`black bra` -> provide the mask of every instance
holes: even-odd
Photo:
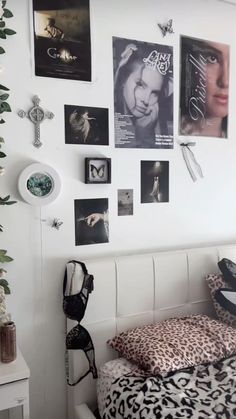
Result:
[[[64,277],[63,288],[63,310],[66,316],[71,319],[76,321],[79,323],[66,334],[66,370],[67,382],[71,387],[77,384],[91,372],[94,378],[97,378],[97,371],[95,363],[95,356],[93,343],[90,334],[84,327],[79,324],[82,319],[83,319],[87,305],[89,294],[93,289],[93,276],[89,274],[84,263],[72,260],[67,263],[74,263],[74,272],[73,270],[71,281],[73,280],[73,276],[76,268],[76,264],[80,265],[83,271],[84,277],[81,289],[78,293],[74,294],[65,295],[67,284],[67,268],[66,268]],[[69,377],[68,350],[76,350],[78,349],[83,350],[89,362],[89,370],[75,381],[76,382],[71,383]]]

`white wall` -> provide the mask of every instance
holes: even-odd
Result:
[[[0,43],[6,46],[7,54],[0,59],[6,68],[1,81],[11,89],[11,103],[13,112],[7,116],[7,124],[0,130],[6,141],[4,149],[8,156],[3,162],[7,169],[6,175],[0,179],[1,197],[9,193],[18,200],[17,206],[1,207],[1,223],[6,228],[0,236],[0,248],[6,248],[15,261],[7,266],[12,295],[8,299],[8,308],[17,324],[17,339],[31,370],[30,394],[32,419],[45,418],[65,419],[66,409],[64,367],[64,329],[65,323],[61,305],[63,272],[66,261],[72,258],[83,258],[142,250],[193,246],[208,244],[235,242],[236,228],[235,221],[236,199],[235,189],[236,169],[235,113],[236,103],[236,52],[235,37],[236,7],[213,0],[91,0],[93,71],[94,75],[92,83],[35,77],[32,66],[32,55],[30,41],[30,29],[32,21],[27,0],[8,0],[8,7],[14,12],[14,18],[9,20],[9,26],[17,30],[17,35]],[[203,169],[205,178],[193,183],[185,167],[179,147],[175,144],[174,150],[114,149],[113,113],[112,36],[163,43],[174,45],[175,95],[174,102],[175,134],[177,138],[179,70],[179,38],[180,34],[231,44],[229,140],[196,138],[195,154]],[[64,104],[110,107],[110,147],[65,145],[64,132]],[[58,200],[42,209],[32,207],[22,201],[17,191],[17,180],[22,168],[35,161],[52,165],[60,174],[63,181],[63,188]],[[74,199],[109,197],[110,243],[75,247],[74,226]],[[140,159],[170,160],[170,202],[161,204],[140,204]],[[32,146],[33,126],[29,121],[20,119],[17,115],[19,108],[28,109],[33,94],[39,94],[44,107],[54,112],[55,119],[43,124],[41,130],[43,147],[38,150]],[[112,158],[112,185],[84,185],[84,157],[101,155]],[[117,217],[117,188],[134,188],[134,217]],[[163,22],[172,17],[175,34],[163,39],[156,22]],[[55,216],[65,222],[59,231],[50,228],[50,222]]]

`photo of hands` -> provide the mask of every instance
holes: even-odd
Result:
[[[74,201],[75,219],[75,245],[85,245],[101,243],[105,243],[109,242],[109,229],[108,206],[108,198],[99,198],[97,199],[79,199]]]

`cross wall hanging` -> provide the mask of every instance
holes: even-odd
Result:
[[[33,144],[34,146],[38,148],[42,146],[42,142],[40,140],[40,125],[46,118],[49,119],[53,119],[54,115],[53,113],[49,111],[45,111],[39,106],[40,100],[39,96],[34,96],[32,100],[34,104],[32,108],[31,107],[27,113],[23,110],[19,110],[18,115],[22,118],[27,117],[31,120],[30,121],[34,123],[35,127],[35,138]]]

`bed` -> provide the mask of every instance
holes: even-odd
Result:
[[[89,260],[84,260],[89,272],[94,275],[94,290],[90,296],[85,316],[82,323],[87,328],[93,339],[96,357],[96,365],[100,368],[108,362],[118,358],[117,352],[108,347],[106,342],[113,336],[120,332],[139,326],[150,324],[156,321],[193,314],[204,313],[211,316],[215,314],[205,279],[206,274],[218,272],[217,262],[224,257],[236,260],[236,245],[217,246],[167,251],[163,251],[125,255]],[[97,406],[96,380],[89,375],[77,386],[68,388],[68,419],[89,419],[94,417],[93,412]],[[201,389],[201,394],[207,393],[208,384],[205,376],[218,377],[224,377],[227,372],[226,381],[232,379],[231,384],[235,387],[235,359],[229,357],[222,363],[208,366],[204,369],[194,373],[203,375],[207,388]],[[82,351],[71,351],[69,359],[70,376],[75,378],[88,368]],[[127,374],[132,394],[137,396],[141,406],[143,401],[142,396],[142,386],[147,377],[143,377],[135,372],[135,375]],[[158,388],[158,377],[149,377],[148,385],[144,387],[146,394],[152,394],[152,390]],[[122,384],[123,376],[113,378],[110,387],[110,391],[113,395]],[[109,418],[109,402],[101,408],[102,403],[99,398],[100,410],[105,419]],[[121,396],[126,393],[122,390],[115,408],[119,410],[119,404],[124,405],[125,401],[129,400],[129,395]],[[70,330],[73,325],[73,321],[67,320],[67,329]],[[234,396],[229,394],[228,403],[235,403]],[[167,388],[169,381],[173,382],[173,377],[165,376]],[[135,419],[134,412],[127,417]],[[224,381],[218,385],[228,387]],[[190,369],[183,374],[193,374]],[[177,416],[181,413],[177,412],[175,417],[189,417],[187,416]],[[193,392],[193,398],[189,403],[195,403]],[[193,388],[191,379],[188,384]],[[226,391],[219,397],[225,397]],[[214,383],[215,389],[217,382],[217,377]],[[143,417],[148,418],[146,411]],[[178,374],[174,377],[178,381]],[[100,370],[100,377],[103,372]],[[185,391],[181,388],[180,392]]]

